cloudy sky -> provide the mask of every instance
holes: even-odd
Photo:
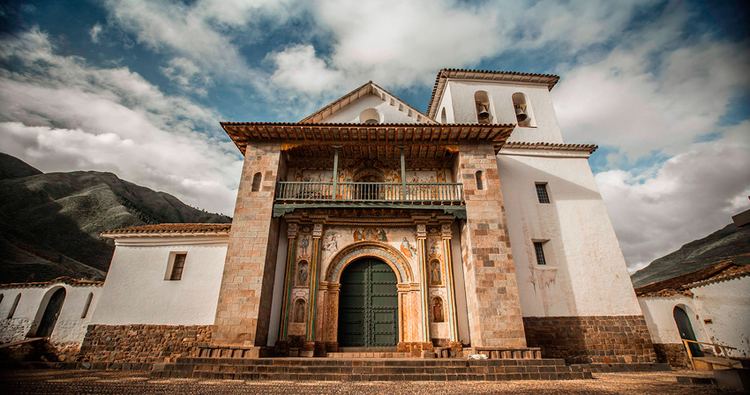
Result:
[[[205,0],[179,2],[93,1],[41,1],[0,5],[0,151],[15,155],[44,171],[96,170],[113,172],[127,180],[176,195],[186,203],[215,212],[232,213],[241,164],[240,154],[220,129],[218,121],[290,121],[298,119],[366,81],[373,80],[417,108],[425,111],[437,70],[456,67],[554,73],[563,77],[552,93],[566,142],[598,144],[601,148],[590,161],[631,270],[729,223],[731,215],[750,206],[750,19],[744,2],[594,1],[455,1],[445,0],[369,1]]]

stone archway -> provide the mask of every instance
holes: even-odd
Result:
[[[66,291],[64,287],[55,287],[47,292],[41,303],[34,323],[36,327],[31,330],[27,337],[50,337],[54,330],[66,296]]]
[[[387,264],[396,276],[396,283],[398,298],[398,344],[401,349],[403,344],[418,342],[421,321],[419,284],[415,282],[413,273],[408,261],[399,251],[387,244],[370,241],[364,241],[349,245],[337,253],[330,262],[321,282],[320,319],[319,332],[328,349],[338,349],[338,326],[341,279],[342,274],[347,266],[356,261],[374,258]]]

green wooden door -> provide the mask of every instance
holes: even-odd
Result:
[[[384,347],[395,346],[398,341],[398,299],[395,274],[389,266],[380,260],[372,259],[364,259],[351,263],[342,274],[339,304],[338,337],[339,345],[343,347]]]

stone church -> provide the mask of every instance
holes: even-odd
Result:
[[[595,145],[564,143],[550,92],[558,81],[557,75],[444,68],[438,73],[425,114],[370,81],[298,122],[224,122],[220,124],[245,158],[232,224],[159,224],[112,230],[102,235],[115,240],[116,248],[107,278],[100,290],[82,344],[80,358],[91,361],[168,361],[185,354],[249,358],[266,356],[329,357],[367,354],[397,357],[458,357],[481,353],[492,359],[564,358],[568,363],[651,363],[655,356],[648,330],[626,270],[625,262],[588,162]]]

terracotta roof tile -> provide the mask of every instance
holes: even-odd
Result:
[[[570,144],[558,143],[536,142],[507,142],[503,145],[503,149],[548,149],[568,151],[585,151],[592,154],[599,147],[594,144]]]
[[[744,261],[750,257],[750,254],[744,254],[733,257],[726,258],[711,265],[695,271],[665,280],[649,284],[635,289],[637,296],[642,297],[659,297],[672,296],[680,294],[685,295],[689,293],[690,289],[715,283],[734,279],[750,275],[750,264],[742,264],[737,262]]]
[[[164,234],[176,236],[188,234],[228,234],[231,227],[231,223],[161,223],[163,224],[142,225],[116,229],[104,232],[100,236],[110,238],[125,236],[151,235],[154,234]]]
[[[68,277],[59,277],[52,280],[40,282],[14,283],[0,284],[0,288],[4,289],[11,288],[18,288],[45,287],[57,284],[65,284],[73,286],[96,286],[98,287],[103,285],[103,281],[99,281],[84,279],[79,279]]]

